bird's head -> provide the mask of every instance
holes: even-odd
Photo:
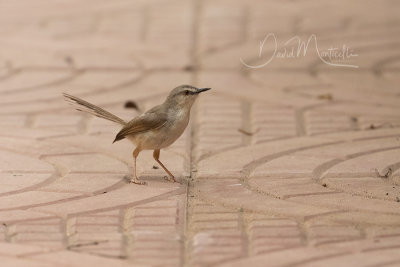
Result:
[[[167,98],[167,101],[174,104],[174,105],[182,107],[188,107],[190,108],[200,93],[210,90],[212,88],[197,88],[193,86],[187,85],[182,85],[177,87],[172,90]]]

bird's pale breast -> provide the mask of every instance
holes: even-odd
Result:
[[[190,111],[184,110],[180,110],[178,111],[171,111],[168,119],[167,123],[158,129],[152,130],[137,134],[133,136],[128,136],[128,139],[132,142],[137,146],[144,150],[149,149],[159,149],[164,148],[170,146],[174,142],[181,136],[188,124],[190,115]]]

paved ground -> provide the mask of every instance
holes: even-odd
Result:
[[[246,1],[78,0],[14,0],[0,2],[0,256],[2,266],[335,266],[400,266],[400,38],[399,1],[347,1]],[[179,179],[181,184],[167,182],[161,169],[154,168],[151,152],[141,154],[138,162],[140,175],[148,186],[129,185],[124,177],[132,171],[131,146],[127,141],[110,144],[119,128],[111,123],[75,111],[62,100],[60,91],[78,95],[127,119],[139,114],[137,110],[123,107],[127,100],[135,101],[142,110],[162,101],[171,88],[186,83],[214,89],[200,98],[193,110],[191,124],[183,136],[169,149],[161,152],[161,158]],[[259,58],[260,45],[268,33],[274,33],[281,53],[286,41],[297,35],[306,39],[313,34],[317,35],[319,49],[347,46],[356,57],[329,59],[326,54],[318,58],[313,41],[306,56],[277,58],[261,68],[247,68],[241,62],[252,66],[264,64],[273,53],[273,39],[266,40]],[[356,65],[360,68],[331,66],[327,63]]]

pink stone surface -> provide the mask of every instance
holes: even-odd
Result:
[[[387,0],[323,1],[155,0],[58,0],[15,0],[0,2],[0,265],[6,267],[101,266],[278,266],[391,266],[400,266],[400,27],[398,21],[399,2]],[[127,178],[132,172],[132,145],[126,140],[111,144],[119,126],[74,110],[62,99],[61,92],[68,92],[100,106],[125,119],[130,119],[162,101],[171,89],[183,83],[213,89],[200,97],[192,110],[190,126],[174,144],[161,152],[161,159],[176,176],[178,183],[164,181],[165,172],[153,161],[151,150],[140,153],[137,172],[148,185],[142,186],[127,183]],[[306,56],[272,60],[270,64],[256,69],[245,67],[240,60],[255,65],[264,63],[264,57],[273,52],[271,44],[266,43],[259,58],[260,43],[268,33],[275,33],[280,48],[285,41],[295,36],[306,39],[313,34],[317,35],[319,49],[327,49],[345,44],[359,55],[348,62],[360,68],[333,67],[321,62],[312,42]],[[126,101],[135,101],[139,110],[124,107]]]

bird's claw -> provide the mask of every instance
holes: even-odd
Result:
[[[137,179],[134,178],[130,180],[129,183],[132,183],[140,185],[145,185],[148,184],[144,181],[141,181],[136,178]]]

